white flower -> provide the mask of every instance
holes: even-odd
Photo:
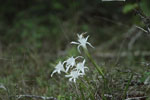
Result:
[[[70,77],[69,80],[70,81],[72,81],[76,83],[76,79],[80,76],[85,75],[83,73],[79,73],[79,71],[72,70],[70,74],[69,75],[65,75],[65,77]]]
[[[54,71],[52,72],[51,76],[52,78],[53,74],[57,72],[59,75],[61,72],[61,71],[65,72],[65,70],[62,63],[61,62],[60,60],[59,62],[56,66]]]
[[[66,62],[66,71],[67,73],[69,69],[76,65],[76,64],[75,60],[80,57],[83,58],[82,56],[79,56],[75,58],[73,56],[67,59],[67,60],[63,62],[63,66]]]
[[[83,73],[84,75],[85,73],[84,69],[88,69],[89,68],[84,65],[85,64],[85,60],[83,60],[82,64],[81,62],[77,64],[76,68],[74,68],[78,71]]]
[[[80,51],[80,47],[84,47],[82,48],[87,49],[87,45],[86,47],[87,44],[93,48],[95,48],[88,42],[87,41],[89,37],[88,35],[85,39],[83,36],[85,34],[86,34],[86,33],[87,32],[80,34],[82,35],[77,34],[78,38],[78,42],[74,42],[74,41],[70,43],[73,44],[77,44],[79,46],[77,47],[79,52],[82,53]]]

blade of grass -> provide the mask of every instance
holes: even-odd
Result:
[[[81,95],[82,100],[86,100],[85,99],[83,88],[81,81],[79,84],[79,88]],[[85,90],[85,89],[84,88],[84,90]]]
[[[123,95],[123,100],[125,100],[128,89],[133,77],[133,74],[131,74],[130,78],[125,88]]]

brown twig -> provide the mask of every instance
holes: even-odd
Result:
[[[16,95],[17,99],[26,98],[24,97],[33,98],[46,100],[58,100],[56,98],[52,97],[46,97],[42,96],[30,95]]]
[[[118,54],[117,52],[108,52],[104,53],[102,52],[98,52],[100,53],[96,53],[95,56],[105,58],[115,58],[119,55]],[[133,54],[132,52],[133,56],[150,56],[150,52],[148,51],[134,51]],[[125,57],[131,54],[130,52],[127,52],[125,51],[120,53],[120,57]]]
[[[149,97],[145,96],[142,96],[144,97],[138,97],[128,98],[124,100],[143,100],[144,98],[144,100]]]

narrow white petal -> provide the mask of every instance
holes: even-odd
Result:
[[[89,34],[86,38],[86,42],[88,40],[89,36]]]
[[[70,65],[68,65],[65,72],[69,72],[68,71],[70,67]]]
[[[59,73],[57,74],[61,74],[61,70],[56,71]]]
[[[72,81],[73,78],[70,78],[69,81]]]
[[[74,59],[83,58],[85,57],[79,56],[78,56]]]
[[[84,68],[86,69],[90,69],[89,68],[85,66]]]
[[[64,65],[67,61],[64,61],[63,64]]]
[[[65,77],[71,77],[71,75],[65,75]]]
[[[79,53],[81,53],[80,48],[81,45],[78,45],[77,50],[78,48]]]
[[[80,43],[76,42],[72,41],[71,44],[78,44]]]
[[[92,43],[87,42],[87,44],[93,48],[95,48],[90,44]]]
[[[58,71],[54,70],[51,75],[52,78],[53,74],[57,72]]]
[[[84,65],[86,60],[84,58],[83,62],[83,66]]]
[[[74,83],[76,83],[76,78],[74,78]]]

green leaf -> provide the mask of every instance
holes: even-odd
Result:
[[[143,0],[140,4],[140,6],[142,10],[144,13],[145,14],[148,16],[150,16],[149,9],[150,11],[150,7],[149,4],[150,6],[150,1],[148,0]]]
[[[125,5],[123,9],[123,13],[125,13],[125,14],[131,11],[138,6],[136,5],[138,4],[129,4]]]

